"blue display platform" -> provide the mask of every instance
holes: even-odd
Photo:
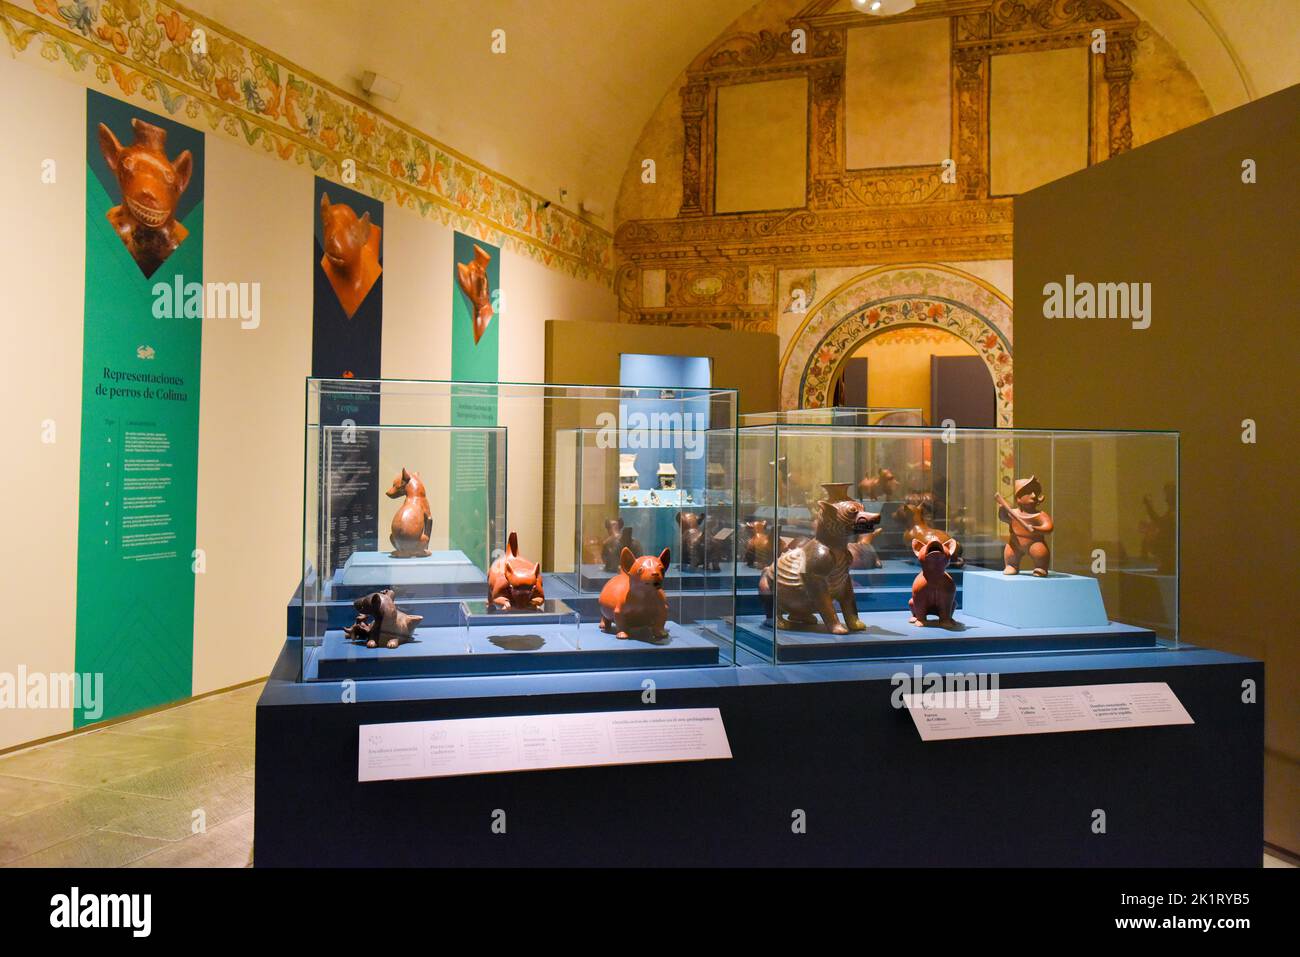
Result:
[[[257,706],[255,861],[256,866],[846,866],[1259,867],[1263,836],[1263,663],[1199,648],[1025,656],[934,658],[919,662],[848,662],[357,682],[352,703],[339,682],[298,682],[299,642],[285,644]],[[645,709],[719,708],[734,757],[725,760],[581,768],[361,784],[357,780],[359,727],[370,723],[567,712],[638,711]],[[900,676],[915,669],[926,674],[996,675],[1001,689],[1150,681],[1167,682],[1196,722],[1192,725],[922,742],[908,714],[896,707]],[[489,826],[496,808],[509,819],[505,834]],[[794,833],[790,824],[796,808],[804,814],[806,832]],[[1097,808],[1106,811],[1106,834],[1093,832]],[[1248,680],[1259,694],[1247,703],[1240,691]]]
[[[955,616],[957,625],[945,629],[932,620],[927,626],[910,625],[910,611],[859,611],[868,631],[835,636],[822,630],[775,630],[777,660],[786,662],[965,655],[1036,652],[1064,652],[1156,647],[1158,636],[1149,629],[1118,623],[1093,626],[1032,627],[1020,628],[976,617],[962,608]],[[764,657],[771,655],[774,627],[763,615],[741,616],[737,620],[737,643]]]
[[[1095,578],[1052,571],[1047,577],[1037,577],[1024,571],[1016,575],[1006,575],[1000,570],[967,568],[964,582],[962,609],[967,615],[1022,629],[1049,629],[1077,626],[1103,627],[1109,623],[1099,584]]]
[[[566,623],[537,623],[523,636],[512,624],[503,626],[501,634],[489,634],[480,629],[467,630],[461,627],[417,627],[414,640],[392,649],[382,647],[368,648],[362,643],[349,641],[341,630],[328,630],[319,646],[309,647],[303,665],[307,680],[326,680],[515,674],[527,672],[701,666],[719,665],[719,646],[691,628],[668,622],[669,639],[661,643],[636,638],[620,639],[601,631],[597,623],[585,622],[575,630]]]
[[[336,571],[330,589],[330,597],[339,600],[351,600],[378,589],[392,587],[414,597],[466,597],[485,592],[486,575],[462,551],[434,551],[427,557],[397,559],[388,552],[353,552],[342,567]]]

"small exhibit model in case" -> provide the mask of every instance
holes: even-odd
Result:
[[[803,424],[804,416],[772,412],[771,423],[739,427],[737,529],[752,538],[759,527],[777,546],[778,558],[757,571],[746,561],[737,568],[737,645],[771,662],[1150,648],[1178,645],[1176,544],[1178,433],[931,429],[904,425],[856,425],[846,409],[824,411],[829,424]],[[1162,513],[1151,505],[1160,496],[1167,504]]]
[[[433,677],[733,665],[735,601],[735,392],[730,390],[599,387],[312,378],[307,383],[303,580],[290,608],[290,635],[301,639],[301,680]],[[639,489],[637,476],[659,476],[659,488]],[[671,560],[689,554],[688,567]]]

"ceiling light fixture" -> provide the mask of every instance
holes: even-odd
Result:
[[[865,13],[879,17],[894,16],[908,11],[916,7],[916,0],[853,0],[854,4]]]

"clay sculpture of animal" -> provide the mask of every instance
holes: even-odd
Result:
[[[1054,528],[1052,517],[1041,508],[1044,501],[1041,485],[1035,475],[1017,480],[1014,485],[1015,505],[1010,505],[1000,493],[994,496],[999,507],[998,518],[1008,523],[1009,535],[1004,551],[1004,575],[1018,575],[1021,561],[1027,556],[1033,561],[1032,574],[1037,577],[1048,577],[1051,551],[1046,543],[1046,537]]]
[[[322,224],[323,255],[321,265],[348,318],[352,318],[382,272],[379,255],[380,229],[371,223],[369,211],[358,218],[351,206],[343,203],[331,203],[327,193],[322,193],[320,208]]]
[[[173,161],[166,156],[166,130],[134,117],[131,122],[135,141],[125,148],[103,122],[98,127],[98,144],[109,169],[116,177],[122,194],[122,203],[108,210],[107,219],[145,276],[150,277],[188,236],[188,229],[175,218],[176,205],[189,184],[193,171],[193,156],[185,149]]]
[[[836,635],[865,630],[867,626],[859,618],[850,573],[852,555],[848,547],[851,538],[872,531],[881,514],[869,512],[858,500],[846,499],[838,502],[818,501],[813,538],[784,552],[773,565],[769,565],[760,576],[759,587],[770,618],[774,616],[778,629],[815,627],[818,615],[825,630]],[[840,621],[834,608],[837,601],[845,621]]]
[[[918,539],[923,541],[936,540],[942,544],[952,538],[946,531],[932,527],[927,520],[933,508],[933,497],[928,493],[910,493],[894,514],[895,520],[904,523],[903,542],[910,547]],[[952,558],[952,567],[964,567],[964,560],[961,555],[961,547],[958,543],[956,553]]]
[[[855,541],[850,541],[848,546],[852,559],[852,569],[880,569],[883,564],[876,551],[873,544],[875,538],[884,530],[880,527],[876,527],[872,532],[858,537]]]
[[[601,547],[602,560],[604,571],[612,573],[619,571],[620,552],[624,549],[630,549],[635,557],[639,557],[643,552],[642,544],[633,537],[632,530],[625,525],[622,519],[614,518],[605,520],[605,526],[608,536]]]
[[[682,559],[682,567],[696,567],[712,571],[720,571],[720,563],[717,556],[717,549],[709,547],[711,538],[716,532],[716,525],[702,513],[680,512],[674,517],[681,531]]]
[[[947,570],[950,561],[957,552],[958,543],[956,539],[950,538],[945,541],[912,539],[912,551],[921,565],[921,571],[914,580],[909,607],[911,614],[910,623],[917,626],[928,625],[928,616],[935,615],[938,625],[947,626],[954,623],[953,615],[956,598],[956,588],[954,580]]]
[[[489,602],[500,609],[535,609],[544,606],[543,582],[539,563],[530,562],[519,557],[517,533],[513,531],[509,534],[506,551],[491,564],[488,572]]]
[[[387,589],[357,598],[354,603],[357,614],[353,625],[344,629],[345,638],[352,641],[364,641],[367,648],[375,648],[382,644],[385,648],[394,649],[400,645],[414,640],[414,633],[424,616],[406,614],[395,605],[393,589]]]
[[[858,484],[859,492],[861,499],[875,501],[890,499],[897,489],[899,483],[892,470],[883,467],[878,469],[875,475],[864,477]]]
[[[658,641],[670,636],[667,630],[668,600],[663,589],[664,577],[670,563],[670,549],[665,549],[657,556],[636,557],[625,547],[620,554],[620,573],[606,583],[599,596],[600,626],[603,631],[614,633],[618,639],[633,638],[636,633],[647,634]]]
[[[491,260],[490,254],[477,244],[473,244],[474,257],[470,263],[457,263],[456,268],[459,287],[469,302],[471,314],[474,342],[478,343],[494,314],[491,292],[486,268]]]
[[[760,568],[770,564],[773,559],[773,547],[771,535],[768,529],[769,523],[765,520],[755,520],[745,523],[748,531],[743,557],[745,562],[749,567]]]
[[[404,466],[386,494],[391,500],[405,496],[392,521],[390,539],[393,548],[392,557],[399,558],[426,557],[430,555],[428,545],[432,528],[432,514],[419,473],[408,471]]]

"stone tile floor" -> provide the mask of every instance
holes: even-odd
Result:
[[[263,687],[258,683],[96,730],[0,756],[0,866],[15,867],[247,867],[253,860],[253,801],[255,704]],[[1264,866],[1293,867],[1289,862],[1265,852]]]
[[[262,688],[259,683],[0,757],[0,866],[62,867],[175,866],[244,867],[252,863],[255,704]]]

